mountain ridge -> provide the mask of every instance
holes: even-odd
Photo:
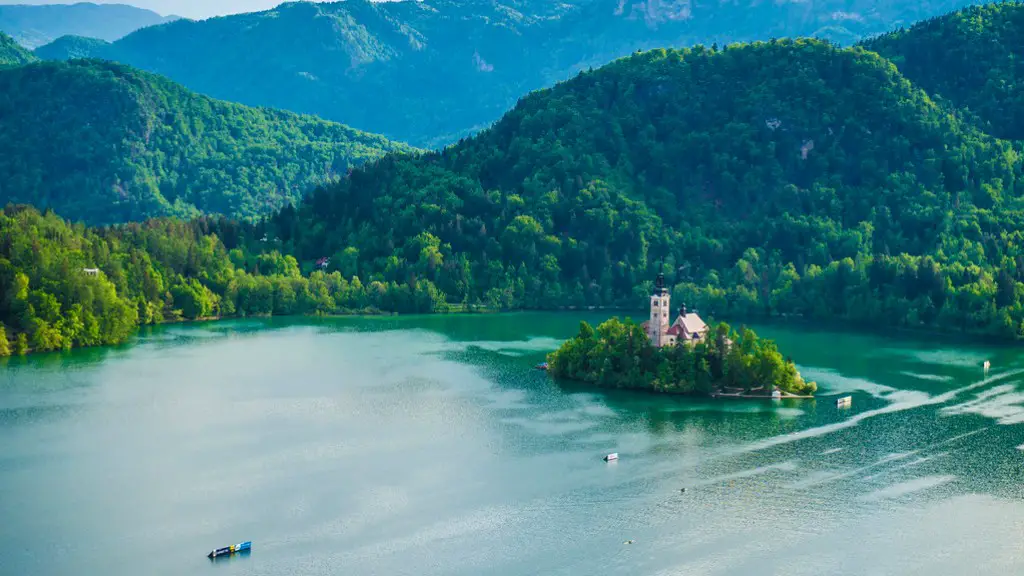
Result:
[[[176,16],[163,16],[152,11],[125,4],[94,4],[87,1],[71,4],[50,4],[34,5],[22,4],[0,5],[0,31],[6,32],[27,48],[32,49],[46,44],[62,36],[71,35],[96,38],[108,41],[113,41],[141,28],[180,19]]]
[[[18,66],[36,61],[37,57],[18,44],[12,37],[0,32],[0,68],[14,66]]]
[[[40,208],[52,208],[68,218],[102,224],[164,216],[190,217],[211,212],[243,218],[256,217],[297,199],[314,185],[344,174],[350,167],[392,151],[409,151],[409,147],[335,123],[292,113],[223,102],[193,93],[162,77],[111,62],[76,60],[67,63],[41,62],[0,70],[0,201],[32,204]]]
[[[1000,2],[966,9],[918,23],[908,28],[866,40],[861,45],[892,60],[905,76],[930,93],[945,99],[954,107],[975,116],[984,130],[999,137],[1024,141],[1024,81],[1018,66],[1024,55],[1024,6],[1021,2]]]
[[[899,2],[850,2],[825,0],[812,4],[721,3],[692,0],[648,0],[627,5],[616,0],[589,0],[553,5],[527,1],[458,3],[447,0],[375,3],[361,0],[331,3],[286,3],[267,11],[145,28],[88,55],[118,61],[168,76],[194,90],[223,99],[310,113],[415,145],[435,147],[451,143],[493,123],[524,94],[565,79],[579,71],[643,49],[821,33],[831,38],[849,41],[887,30],[890,23],[951,10],[974,0],[931,0],[909,7]]]

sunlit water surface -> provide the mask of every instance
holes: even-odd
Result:
[[[1024,574],[1024,391],[1024,362],[1016,349],[761,326],[821,389],[815,401],[713,401],[591,391],[554,382],[532,367],[593,314],[520,314],[516,315],[230,322],[162,328],[144,333],[126,347],[11,359],[0,373],[0,575],[163,574],[333,575],[804,574]],[[253,539],[252,554],[212,563],[204,556],[211,548]],[[853,395],[852,409],[836,409],[837,395]],[[600,460],[609,451],[621,454],[616,464]]]

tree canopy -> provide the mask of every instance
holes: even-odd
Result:
[[[925,90],[976,116],[986,132],[1002,138],[1024,140],[1024,74],[1020,63],[1024,56],[1024,5],[1020,2],[1000,2],[981,6],[973,6],[954,13],[926,20],[910,27],[865,41],[863,46],[892,60],[905,76]]]
[[[36,61],[38,58],[18,44],[12,37],[0,32],[0,69],[7,67],[19,66],[25,64]]]
[[[411,285],[369,281],[307,266],[304,271],[293,257],[281,254],[272,244],[253,240],[256,250],[249,250],[243,242],[246,227],[230,220],[203,218],[188,222],[168,218],[104,228],[87,228],[81,224],[72,225],[50,212],[43,214],[31,207],[10,205],[0,213],[0,354],[55,350],[123,342],[138,326],[169,321],[252,315],[324,314],[386,310],[423,313],[443,310],[446,306],[443,295],[426,280]]]
[[[393,150],[410,150],[401,144],[309,116],[226,103],[197,95],[166,79],[114,63],[78,60],[67,63],[42,62],[0,70],[0,202],[30,203],[40,208],[53,208],[64,217],[99,224],[139,220],[156,216],[194,217],[203,214],[222,214],[239,218],[259,217],[299,198],[313,186],[344,175],[349,168]]]
[[[652,346],[644,329],[627,318],[624,322],[612,317],[594,329],[583,321],[578,334],[548,356],[548,370],[555,377],[581,381],[603,387],[635,389],[684,394],[709,394],[726,390],[732,393],[742,392],[768,396],[775,389],[788,394],[807,395],[816,392],[816,384],[802,379],[792,361],[783,358],[773,341],[760,338],[751,330],[746,328],[737,333],[724,323],[710,326],[707,340],[692,344],[685,343],[661,348]]]
[[[602,305],[639,306],[646,282],[663,270],[676,298],[722,315],[784,315],[945,331],[996,334],[1014,339],[1024,334],[1024,243],[1021,238],[1020,157],[1011,144],[987,135],[937,103],[901,75],[892,63],[862,48],[842,49],[813,39],[682,50],[654,50],[629,57],[528,96],[491,129],[440,152],[415,157],[389,156],[311,194],[298,207],[277,213],[264,226],[303,262],[335,254],[331,265],[385,281],[429,278],[453,302],[478,302],[506,308]]]

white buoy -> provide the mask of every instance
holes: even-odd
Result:
[[[602,459],[607,462],[618,460],[618,454],[616,453],[611,453],[607,455]]]

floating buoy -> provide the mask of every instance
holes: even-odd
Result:
[[[604,461],[608,462],[618,460],[618,454],[616,453],[610,453],[603,458]]]

